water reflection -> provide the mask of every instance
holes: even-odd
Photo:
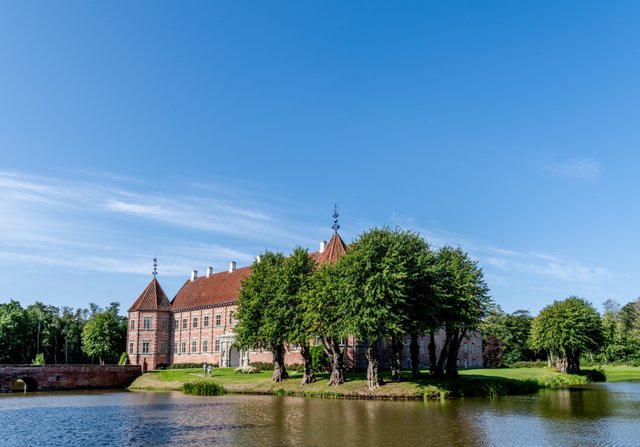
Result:
[[[58,393],[0,396],[0,444],[9,446],[38,445],[165,445],[191,444],[196,445],[358,446],[395,445],[492,446],[515,445],[537,446],[552,445],[636,445],[635,424],[640,411],[640,383],[615,383],[560,390],[548,390],[532,396],[517,396],[495,400],[473,399],[438,402],[393,402],[330,400],[264,396],[193,397],[175,393]]]

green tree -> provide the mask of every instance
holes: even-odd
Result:
[[[281,313],[286,313],[286,326],[282,328],[286,335],[288,343],[300,346],[301,354],[304,364],[302,384],[308,384],[315,381],[310,348],[311,335],[308,321],[305,317],[304,291],[308,286],[310,279],[316,268],[316,263],[309,255],[308,251],[298,246],[285,261],[282,276],[282,288],[279,294],[278,303],[282,306]]]
[[[97,312],[89,320],[84,327],[82,335],[82,349],[85,354],[91,357],[98,357],[100,364],[104,364],[105,362],[114,363],[118,360],[120,353],[125,350],[125,343],[123,342],[122,327],[122,320],[111,310]]]
[[[342,260],[334,264],[327,264],[320,266],[312,276],[303,293],[305,325],[308,329],[310,335],[318,338],[330,362],[331,372],[328,385],[339,385],[345,382],[344,360],[346,345],[340,342],[349,336],[349,316],[347,312],[345,298],[346,294]]]
[[[535,360],[536,356],[529,346],[528,342],[533,318],[527,310],[518,310],[510,314],[505,313],[498,305],[491,307],[480,326],[483,337],[483,343],[486,345],[490,337],[495,337],[499,342],[502,349],[502,362],[506,365],[519,361],[524,361]]]
[[[412,320],[418,316],[411,313],[417,310],[418,294],[422,294],[429,257],[428,245],[417,234],[397,229],[393,230],[385,227],[371,229],[361,234],[344,257],[345,278],[350,326],[355,336],[367,342],[366,358],[368,362],[367,381],[370,388],[377,388],[382,382],[379,371],[378,347],[381,340],[387,339],[391,340],[392,354],[392,376],[394,380],[401,380],[399,358],[403,346],[402,341],[403,335],[413,328]]]
[[[445,337],[438,356],[436,352],[435,331],[431,330],[429,348],[431,374],[438,376],[446,375],[452,377],[457,376],[457,358],[461,342],[468,332],[478,329],[491,301],[488,295],[488,288],[484,280],[482,269],[462,249],[443,246],[436,254],[436,265],[434,275],[434,294],[438,303],[437,327],[443,328]]]
[[[551,357],[556,357],[556,367],[559,371],[569,373],[580,373],[580,355],[584,352],[596,350],[601,346],[603,339],[602,322],[599,314],[587,300],[572,295],[563,301],[556,301],[551,305],[545,307],[533,321],[531,333],[531,344],[533,348],[549,352]]]
[[[23,309],[18,301],[12,300],[8,303],[0,304],[0,363],[15,363],[24,364],[30,362],[32,358],[36,355],[33,342],[34,336],[32,329],[31,320],[27,311]]]
[[[272,378],[276,383],[288,378],[284,362],[285,345],[289,340],[289,334],[287,328],[291,321],[293,309],[283,305],[283,279],[285,268],[285,258],[283,254],[266,251],[253,263],[251,275],[243,281],[238,300],[238,323],[235,328],[237,345],[244,348],[253,348],[270,349],[273,355],[274,369]]]

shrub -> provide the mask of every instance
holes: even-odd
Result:
[[[271,371],[275,368],[274,367],[273,363],[269,362],[253,362],[249,365],[259,369],[262,371]]]
[[[170,369],[190,369],[197,368],[202,369],[204,364],[205,363],[181,363],[179,364],[175,364],[170,367]],[[218,367],[218,363],[207,363],[210,364],[214,367]]]
[[[258,368],[254,366],[242,366],[237,368],[233,371],[237,374],[255,374],[260,372],[261,370]]]
[[[129,363],[129,361],[128,356],[126,352],[123,352],[120,357],[119,361],[118,362],[119,365],[125,365]]]
[[[509,368],[543,368],[548,366],[546,361],[542,361],[538,360],[539,361],[521,361],[513,363],[509,365]]]
[[[32,365],[45,365],[45,361],[44,354],[42,353],[40,353],[36,355],[35,359],[32,360]]]
[[[186,394],[201,396],[217,396],[225,394],[225,390],[223,386],[216,383],[210,380],[202,380],[200,381],[184,383],[182,391]]]

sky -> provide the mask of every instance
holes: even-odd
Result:
[[[509,313],[522,308],[536,314],[543,307],[573,294],[589,299],[599,310],[607,298],[624,304],[640,295],[638,281],[640,128],[640,2],[370,2],[291,2],[35,1],[0,3],[0,303],[15,299],[25,306],[38,301],[57,306],[87,307],[90,302],[103,306],[115,301],[128,308],[152,279],[153,259],[157,254],[159,281],[171,299],[194,269],[227,270],[230,260],[246,266],[263,250],[291,251],[298,244],[315,252],[320,241],[330,238],[334,203],[338,206],[342,238],[348,243],[373,226],[387,225],[418,231],[435,249],[446,244],[462,247],[482,267],[494,301]]]

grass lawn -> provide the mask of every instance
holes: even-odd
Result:
[[[418,380],[411,380],[408,370],[405,373],[406,380],[399,383],[390,382],[390,372],[381,373],[386,385],[372,391],[366,387],[366,373],[346,373],[347,382],[337,387],[328,387],[328,373],[316,374],[317,380],[314,384],[301,385],[301,373],[290,372],[290,379],[277,383],[271,380],[272,371],[265,371],[255,374],[236,374],[232,368],[214,368],[211,378],[204,378],[201,368],[194,369],[172,369],[148,372],[134,381],[129,389],[136,390],[182,390],[184,383],[205,380],[221,384],[228,393],[291,395],[337,398],[386,399],[440,399],[449,397],[490,396],[530,393],[539,389],[586,383],[590,380],[586,376],[563,374],[548,368],[476,369],[460,371],[460,377],[456,379],[432,379],[426,375]],[[608,381],[640,380],[640,367],[604,367],[604,371]]]

